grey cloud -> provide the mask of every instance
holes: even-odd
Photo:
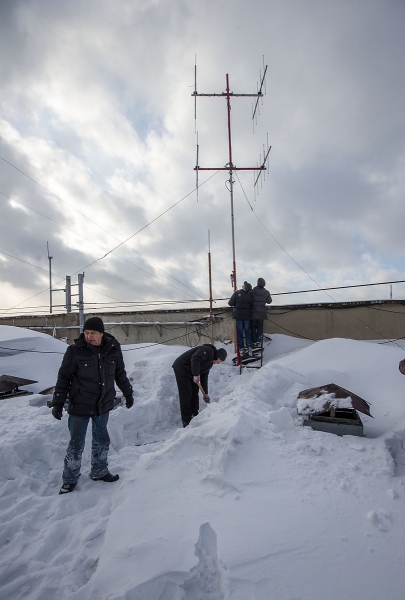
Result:
[[[267,179],[254,201],[251,176],[240,174],[243,190],[235,180],[235,227],[238,279],[265,277],[273,290],[306,289],[314,284],[277,244],[248,207],[245,192],[256,213],[284,249],[319,283],[350,283],[405,276],[403,253],[404,138],[404,35],[405,8],[402,2],[317,0],[277,2],[232,2],[201,2],[193,1],[100,3],[4,1],[0,8],[0,70],[3,94],[0,103],[0,155],[63,198],[121,240],[131,235],[192,190],[195,180],[196,138],[194,134],[194,57],[197,53],[198,91],[219,93],[225,89],[225,73],[229,73],[233,92],[255,91],[263,54],[268,65],[267,91],[253,136],[250,99],[232,99],[233,158],[236,166],[256,164],[268,136],[272,148]],[[229,195],[223,172],[201,187],[199,203],[191,196],[133,238],[129,244],[148,259],[203,295],[207,295],[207,234],[210,229],[216,296],[230,295],[229,274],[232,268]],[[56,272],[72,273],[106,253],[36,215],[13,207],[1,196],[0,250],[46,267],[45,242],[50,240]],[[183,286],[123,246],[116,253],[154,274],[156,278],[110,254],[87,269],[85,281],[95,289],[121,299],[181,298],[181,292],[155,278]],[[0,160],[0,190],[110,250],[117,241]],[[226,104],[223,98],[197,100],[201,166],[221,166],[228,161]],[[7,284],[6,302],[13,303],[8,286],[22,286],[28,298],[46,281],[46,274],[9,259],[0,263],[0,279]],[[348,299],[375,291],[348,291]],[[200,173],[200,183],[212,173]],[[93,302],[98,296],[89,290],[88,296]]]

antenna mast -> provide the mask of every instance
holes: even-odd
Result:
[[[256,93],[234,93],[230,91],[229,79],[229,75],[226,73],[226,92],[218,93],[198,93],[197,88],[197,68],[195,63],[195,83],[193,92],[195,108],[195,132],[197,136],[197,142],[196,165],[194,169],[196,172],[196,178],[197,200],[198,202],[198,171],[229,171],[229,185],[231,212],[232,247],[233,267],[231,275],[231,281],[235,292],[237,288],[236,263],[234,220],[233,185],[234,183],[233,174],[234,171],[253,171],[255,179],[254,184],[255,188],[263,172],[267,169],[266,165],[271,147],[263,148],[263,162],[260,156],[260,166],[250,167],[238,167],[233,163],[232,150],[231,119],[231,98],[242,97],[251,97],[256,98],[256,103],[252,115],[253,125],[259,109],[259,101],[263,96],[264,83],[267,70],[267,65],[265,66],[263,74],[260,78],[260,84]],[[226,99],[227,109],[228,135],[228,161],[225,167],[199,167],[199,154],[198,133],[196,124],[197,114],[197,97],[218,97]],[[235,343],[237,356],[237,364],[240,365],[240,355],[237,343],[237,335]]]
[[[51,256],[50,255],[49,248],[49,244],[47,240],[47,249],[49,268],[49,281],[50,307],[50,313],[51,315],[53,310],[52,301],[52,279],[51,262],[53,257]]]
[[[266,65],[257,93],[235,93],[230,91],[229,79],[229,75],[226,73],[226,92],[218,93],[198,93],[196,77],[197,70],[195,64],[195,83],[193,95],[195,102],[195,121],[196,119],[196,97],[218,97],[226,99],[227,107],[228,133],[228,161],[225,167],[200,167],[198,163],[199,148],[197,136],[197,162],[195,167],[196,175],[197,199],[198,197],[198,171],[229,171],[229,187],[231,206],[232,253],[233,257],[233,270],[231,276],[234,290],[237,290],[236,265],[234,222],[233,189],[234,180],[233,175],[233,171],[253,171],[256,178],[254,184],[256,186],[263,172],[267,169],[266,165],[271,147],[267,147],[267,151],[263,152],[263,161],[258,165],[254,167],[238,167],[233,163],[232,150],[231,117],[231,98],[240,97],[253,97],[257,99],[252,118],[254,120],[258,112],[259,101],[263,96],[263,91],[265,77],[267,69]]]
[[[213,303],[212,290],[212,277],[211,260],[210,237],[210,232],[208,229],[208,259],[209,281],[209,291],[210,315],[210,319],[211,331],[210,340],[212,344],[214,342],[213,335],[213,316],[212,307]]]

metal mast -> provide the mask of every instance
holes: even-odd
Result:
[[[219,171],[223,170],[229,172],[229,186],[231,206],[232,255],[233,257],[233,270],[231,276],[234,291],[237,289],[235,241],[234,224],[233,185],[234,181],[233,176],[233,171],[253,171],[257,172],[256,185],[260,177],[261,173],[267,169],[266,163],[271,147],[271,145],[264,154],[263,160],[259,166],[251,167],[236,167],[233,162],[232,151],[231,116],[231,97],[253,97],[257,98],[252,118],[254,119],[258,109],[259,99],[263,97],[263,89],[265,76],[267,69],[266,65],[260,84],[258,91],[251,94],[247,93],[235,93],[230,91],[229,80],[229,75],[226,73],[226,92],[218,93],[197,93],[196,68],[195,66],[195,89],[192,95],[195,99],[195,119],[196,117],[196,97],[217,97],[226,98],[227,106],[228,136],[228,163],[223,167],[200,167],[198,163],[199,148],[197,139],[197,163],[194,169],[196,172],[196,185],[198,194],[198,171]]]
[[[51,255],[50,257],[49,248],[49,244],[47,241],[47,249],[49,268],[49,294],[50,298],[49,302],[50,306],[50,313],[51,315],[53,310],[52,301],[52,279],[51,262],[53,257]]]
[[[209,282],[209,290],[210,298],[209,296],[210,312],[210,329],[211,327],[210,342],[212,343],[214,342],[213,335],[213,316],[212,307],[213,303],[212,290],[212,279],[211,262],[210,239],[210,231],[208,231],[208,260]]]
[[[217,97],[226,98],[227,108],[228,140],[228,163],[223,167],[200,167],[198,163],[199,159],[199,149],[197,128],[195,125],[195,131],[197,135],[197,142],[196,165],[194,169],[196,172],[196,179],[197,199],[198,201],[198,171],[229,171],[229,186],[231,210],[232,257],[233,259],[233,267],[231,275],[231,281],[235,292],[237,288],[236,261],[234,219],[233,184],[234,184],[233,171],[253,171],[257,173],[253,186],[256,186],[263,172],[267,169],[266,165],[271,146],[267,148],[267,151],[263,150],[263,161],[260,162],[260,166],[250,167],[236,167],[233,162],[232,151],[231,116],[231,97],[255,97],[256,101],[252,116],[253,122],[258,112],[259,105],[259,101],[263,96],[264,81],[267,69],[267,64],[264,69],[263,76],[261,76],[260,84],[256,93],[234,93],[230,91],[229,79],[229,75],[226,73],[226,92],[218,93],[197,93],[197,70],[195,64],[195,84],[193,93],[195,104],[195,123],[196,121],[196,101],[197,97]],[[235,332],[235,344],[237,356],[237,364],[240,365],[240,355],[237,343],[237,337]]]

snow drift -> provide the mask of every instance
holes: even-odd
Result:
[[[92,482],[89,477],[89,441],[83,456],[82,475],[74,493],[58,497],[64,455],[68,440],[65,415],[61,422],[54,420],[40,395],[0,401],[0,472],[1,548],[0,589],[2,598],[40,600],[57,597],[72,600],[266,600],[305,600],[354,598],[380,600],[388,594],[392,600],[402,600],[404,592],[405,479],[403,441],[405,433],[405,380],[396,367],[405,354],[398,346],[338,339],[313,343],[277,335],[265,350],[265,366],[259,370],[244,370],[242,375],[228,362],[213,367],[210,377],[211,405],[201,404],[201,414],[184,430],[181,426],[176,387],[171,364],[184,347],[151,345],[123,347],[126,367],[135,389],[135,406],[129,410],[121,406],[111,413],[109,428],[111,437],[110,470],[121,474],[118,483]],[[295,408],[299,391],[333,381],[369,401],[374,419],[362,415],[366,438],[339,437],[302,427]],[[60,352],[61,343],[36,333],[36,342],[24,333],[30,348],[41,352],[20,353],[0,358],[0,372],[38,379],[37,391],[53,384],[62,356],[42,352]],[[1,346],[14,344],[19,334],[0,330]]]

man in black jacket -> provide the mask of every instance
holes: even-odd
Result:
[[[64,403],[68,399],[68,425],[71,438],[68,446],[64,463],[63,484],[60,490],[60,494],[68,493],[73,491],[80,475],[81,459],[84,448],[86,432],[91,417],[92,423],[91,478],[96,481],[115,482],[120,476],[109,473],[107,458],[110,440],[107,428],[109,413],[114,407],[115,391],[114,383],[115,381],[126,399],[127,409],[134,404],[132,387],[127,377],[120,345],[112,335],[104,332],[104,322],[98,317],[90,317],[84,324],[84,331],[66,351],[59,371],[52,403],[52,415],[59,420],[62,416]]]
[[[199,412],[199,389],[198,384],[200,384],[205,393],[204,399],[208,404],[210,401],[208,394],[208,376],[213,364],[218,364],[225,360],[227,355],[226,350],[222,348],[218,349],[212,344],[204,344],[204,345],[190,349],[179,356],[172,365],[175,375],[178,388],[182,421],[184,428],[188,425],[193,417],[197,416]]]
[[[263,322],[267,317],[266,304],[271,304],[272,299],[269,291],[265,289],[266,281],[262,278],[258,278],[257,285],[252,289],[250,293],[252,297],[251,325],[252,343],[253,347],[258,347],[262,346],[263,338]]]
[[[237,339],[239,350],[242,355],[252,355],[251,326],[251,310],[253,298],[249,292],[250,292],[252,288],[251,284],[245,281],[242,287],[242,289],[235,291],[228,302],[228,305],[233,307],[233,317],[236,321]],[[243,333],[245,332],[246,346],[245,346]]]

